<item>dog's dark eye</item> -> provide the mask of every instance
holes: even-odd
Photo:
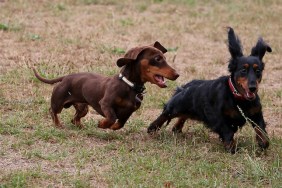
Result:
[[[257,74],[261,73],[261,72],[258,68],[256,71]]]
[[[247,69],[243,68],[242,70],[241,68],[241,73],[245,74],[246,72],[247,74]]]
[[[160,62],[161,61],[161,57],[160,56],[156,56],[155,59],[155,61]]]
[[[261,72],[261,70],[257,69],[255,72],[257,76],[260,76]]]

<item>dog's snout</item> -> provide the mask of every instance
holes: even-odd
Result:
[[[176,70],[170,67],[169,68],[164,75],[165,75],[166,78],[170,80],[174,80],[173,81],[177,79],[180,75],[178,74]]]
[[[180,76],[175,70],[174,79],[175,80]]]
[[[250,91],[254,93],[257,89],[256,81],[254,80],[249,79],[249,83],[248,86]]]
[[[250,86],[249,89],[251,92],[255,92],[257,88],[255,87],[257,86]]]

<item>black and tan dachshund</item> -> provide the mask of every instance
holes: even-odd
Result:
[[[252,49],[251,53],[248,57],[243,55],[241,43],[239,39],[235,34],[233,28],[228,28],[228,45],[231,56],[228,67],[230,74],[229,76],[223,76],[214,80],[194,80],[178,88],[170,100],[166,104],[161,114],[148,128],[148,133],[154,132],[160,129],[165,122],[169,123],[171,119],[178,118],[172,130],[175,132],[181,132],[184,124],[188,118],[203,121],[207,127],[219,135],[226,149],[232,153],[236,152],[236,144],[233,137],[237,130],[245,124],[247,119],[252,125],[256,133],[256,138],[260,147],[264,149],[269,146],[269,140],[265,129],[266,125],[263,117],[260,99],[257,93],[258,89],[258,85],[261,81],[264,68],[264,63],[262,60],[266,52],[271,52],[272,50],[270,46],[264,42],[262,38],[259,38],[256,45]]]

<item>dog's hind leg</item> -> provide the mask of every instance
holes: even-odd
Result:
[[[186,120],[187,120],[187,117],[182,116],[180,117],[179,117],[177,121],[174,125],[172,129],[173,132],[176,133],[181,133],[182,131],[182,129]]]
[[[49,110],[50,113],[54,123],[56,127],[63,128],[65,127],[61,124],[57,114],[61,113],[61,112],[64,107],[66,99],[67,98],[66,91],[65,87],[59,84],[54,89],[51,98],[51,108]],[[68,107],[72,104],[67,104],[67,108]]]
[[[59,111],[54,111],[52,107],[50,109],[49,107],[49,112],[56,127],[60,128],[64,128],[65,127],[61,124],[57,114],[61,112],[62,111],[57,112]]]
[[[85,116],[86,116],[86,115],[88,112],[88,104],[82,103],[77,103],[73,105],[76,110],[76,111],[75,115],[71,122],[75,125],[79,127],[79,128],[83,128],[83,124],[82,126],[80,119]]]

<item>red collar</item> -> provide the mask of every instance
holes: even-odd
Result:
[[[239,93],[234,86],[232,82],[231,77],[229,77],[228,81],[229,87],[233,95],[236,99],[242,100],[246,100],[244,96]]]

